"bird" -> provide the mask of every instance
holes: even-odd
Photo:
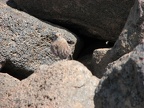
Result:
[[[54,40],[51,44],[51,50],[57,57],[58,55],[60,59],[73,59],[72,56],[72,52],[71,48],[65,38],[63,38],[63,35],[61,33],[57,32],[58,33],[53,33],[54,35]]]

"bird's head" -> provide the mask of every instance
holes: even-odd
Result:
[[[52,40],[55,40],[59,38],[63,37],[61,33],[59,32],[53,32],[52,35]]]
[[[62,37],[62,34],[58,32],[56,33],[55,34],[55,35],[57,38]]]

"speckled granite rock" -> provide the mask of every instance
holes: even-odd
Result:
[[[132,52],[121,57],[121,58],[114,62],[108,65],[106,73],[101,79],[96,91],[95,100],[95,104],[96,108],[143,108],[144,104],[144,62],[144,43],[139,45],[132,51]]]
[[[98,67],[97,66],[96,68],[97,64],[92,64],[95,65],[95,70],[100,70],[106,69],[106,66],[110,63],[118,59],[125,54],[130,52],[131,51],[140,43],[141,43],[141,42],[144,37],[143,33],[144,29],[144,1],[142,0],[135,0],[135,3],[130,12],[129,16],[125,25],[119,37],[114,46],[114,47],[110,48],[112,49],[106,53],[101,59],[100,63]],[[105,61],[107,61],[107,64],[105,64]],[[102,73],[106,72],[105,71],[101,72]],[[94,54],[92,55],[95,56]],[[95,58],[97,57],[93,57]],[[103,65],[104,64],[106,65]],[[100,68],[101,66],[101,69]]]
[[[60,58],[55,56],[51,51],[50,49],[52,38],[52,33],[57,31],[63,34],[65,38],[69,43],[72,49],[72,51],[74,51],[76,42],[77,42],[77,38],[71,33],[66,30],[60,28],[55,26],[48,23],[43,22],[34,17],[31,16],[23,12],[21,12],[12,8],[11,8],[2,2],[0,2],[0,63],[5,62],[4,70],[8,71],[15,72],[15,74],[22,74],[22,76],[25,76],[32,73],[40,64],[47,64],[49,65],[59,60],[60,60]]]
[[[64,60],[53,64],[53,65],[49,66],[45,65],[41,65],[37,71],[28,78],[22,81],[20,86],[16,88],[11,92],[11,96],[4,98],[2,102],[0,104],[1,108],[15,108],[19,107],[22,108],[26,108],[30,107],[31,108],[64,108],[94,108],[94,102],[93,100],[94,96],[94,92],[99,82],[99,79],[93,76],[92,75],[90,71],[83,65],[80,63],[76,61],[71,60],[71,61]]]
[[[113,59],[116,59],[131,51],[140,43],[141,43],[141,42],[144,37],[143,33],[144,27],[144,1],[142,0],[135,0],[135,3],[130,12],[129,16],[125,25],[120,35],[113,48],[112,47]]]
[[[0,103],[2,101],[3,97],[5,97],[9,95],[10,90],[16,87],[20,84],[20,81],[17,79],[11,76],[6,73],[0,73]]]
[[[92,56],[91,65],[92,69],[92,73],[99,78],[101,78],[106,70],[104,67],[108,67],[107,66],[110,61],[109,55],[110,57],[109,53],[111,49],[112,48],[102,48],[100,49],[95,49]]]

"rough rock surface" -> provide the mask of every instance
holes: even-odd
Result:
[[[20,82],[19,80],[5,73],[0,73],[0,101],[1,103],[1,99],[7,95],[10,95],[8,93],[10,90],[11,89],[16,87],[16,85],[17,87]]]
[[[144,7],[143,9],[144,5],[144,0],[135,0],[135,3],[130,12],[129,16],[125,25],[120,35],[113,48],[112,47],[113,59],[116,59],[131,51],[140,43],[141,43],[141,42],[144,37],[143,33],[144,29]]]
[[[48,65],[53,63],[56,61],[60,60],[60,58],[55,56],[51,51],[50,49],[51,43],[53,37],[52,32],[57,32],[57,31],[63,34],[65,39],[68,41],[72,49],[72,51],[74,51],[77,40],[77,38],[71,33],[66,30],[54,26],[47,23],[45,23],[27,14],[11,8],[2,2],[0,2],[0,63],[2,62],[6,62],[3,70],[10,71],[20,74],[20,71],[25,77],[25,74],[29,74],[33,71],[41,64],[48,64]]]
[[[63,60],[57,62],[50,66],[44,65],[40,66],[38,71],[33,74],[28,78],[22,81],[20,86],[15,89],[11,94],[11,96],[5,98],[4,97],[2,102],[1,100],[0,107],[3,108],[18,108],[16,107],[25,108],[29,108],[27,107],[34,108],[84,108],[94,108],[94,100],[93,102],[95,88],[96,88],[99,82],[99,79],[93,76],[92,75],[90,71],[83,65],[80,63],[76,61],[70,60],[72,61]]]
[[[95,100],[95,104],[96,108],[143,108],[144,106],[144,64],[144,43],[139,45],[132,52],[121,57],[121,58],[114,62],[108,65],[106,73],[102,79],[101,79],[96,91]]]
[[[74,29],[81,34],[86,35],[90,35],[96,38],[113,41],[115,41],[118,37],[127,19],[130,9],[133,5],[135,0],[88,0],[90,1],[84,0],[69,0],[71,1],[65,0],[59,0],[61,1],[53,0],[14,0],[18,5],[18,7],[27,12],[40,18],[54,22],[56,22],[62,24],[73,29]]]
[[[109,51],[112,49],[108,48],[101,48],[103,49],[98,49],[94,50],[92,57],[91,64],[92,69],[91,67],[93,74],[99,78],[101,78],[102,77],[104,72],[105,72],[105,68],[103,67],[107,67],[108,64],[110,60],[109,61],[110,57],[109,59],[110,54],[109,56]]]
[[[107,64],[112,62],[116,60],[125,54],[130,52],[131,51],[140,43],[141,43],[141,42],[144,37],[143,31],[144,31],[144,1],[142,0],[135,0],[135,3],[130,12],[129,16],[125,25],[120,35],[113,48],[104,55],[102,59],[101,64],[99,64],[99,67],[96,67],[98,65],[96,64],[92,64],[95,65],[95,71],[96,70],[97,70],[96,68],[99,68],[98,70],[101,70],[106,69],[106,66],[108,65],[102,65],[106,63],[104,62],[107,61]],[[103,68],[100,69],[100,66],[101,67]],[[105,72],[104,70],[103,72]],[[107,59],[108,58],[110,59]]]

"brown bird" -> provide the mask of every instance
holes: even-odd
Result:
[[[53,53],[57,56],[58,56],[62,59],[72,59],[72,52],[70,47],[66,40],[64,39],[61,33],[55,33],[54,36],[55,38],[52,44],[51,45],[51,49]]]

